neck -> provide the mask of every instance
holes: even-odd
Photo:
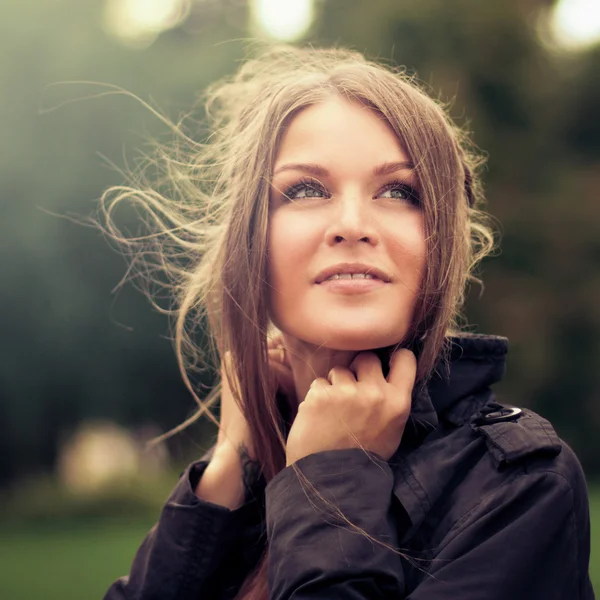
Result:
[[[347,369],[358,353],[357,351],[336,350],[303,342],[284,335],[284,341],[287,351],[287,357],[293,374],[296,394],[299,403],[303,401],[313,381],[320,377],[326,378],[330,370],[337,365]]]

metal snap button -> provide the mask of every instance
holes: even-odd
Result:
[[[514,407],[512,408],[505,408],[485,414],[475,420],[476,425],[488,425],[499,422],[515,420],[523,413],[522,409]]]

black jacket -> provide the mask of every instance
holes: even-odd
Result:
[[[264,495],[234,511],[199,500],[192,492],[207,462],[194,463],[182,478],[162,511],[160,520],[143,541],[129,575],[113,583],[104,600],[216,600],[232,598],[244,578],[260,558],[268,538],[270,599],[302,599],[519,600],[589,600],[594,598],[588,574],[590,543],[589,512],[585,479],[577,458],[545,419],[528,410],[511,409],[497,403],[489,387],[502,377],[507,344],[503,337],[466,336],[454,339],[449,378],[437,377],[414,398],[411,416],[398,451],[388,462],[358,449],[322,452],[302,458],[297,465],[319,494],[304,486],[291,466],[283,470],[267,485]]]

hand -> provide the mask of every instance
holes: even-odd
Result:
[[[304,401],[299,404],[298,413],[289,433],[286,449],[287,466],[303,457],[321,451],[352,448],[362,448],[389,460],[399,445],[411,408],[411,396],[416,374],[416,359],[413,353],[406,349],[399,349],[392,357],[388,379],[383,377],[381,362],[373,352],[363,352],[357,355],[349,369],[334,367],[326,378],[318,378],[312,383]]]
[[[224,454],[230,456],[237,456],[241,447],[245,447],[250,455],[253,456],[253,445],[250,430],[244,414],[235,399],[227,375],[227,371],[234,377],[230,353],[225,353],[221,365],[221,395],[219,429],[215,450],[215,454]]]
[[[243,413],[234,398],[226,373],[226,367],[230,367],[231,355],[225,354],[221,368],[222,385],[221,398],[221,415],[217,442],[211,459],[195,490],[197,496],[207,501],[227,507],[233,511],[246,501],[247,489],[253,485],[251,479],[257,477],[260,469],[255,460],[253,440],[249,426]],[[269,362],[280,388],[287,394],[289,389],[294,389],[293,378],[286,356],[281,335],[269,341]]]
[[[284,394],[293,405],[297,405],[295,383],[292,370],[288,358],[288,352],[284,342],[282,334],[279,333],[268,340],[268,345],[269,363],[272,374],[275,376],[278,390]]]
[[[229,367],[230,355],[226,353],[221,368],[222,389],[221,396],[221,415],[217,443],[215,452],[227,454],[237,453],[242,446],[246,448],[250,457],[254,457],[254,450],[250,430],[242,411],[234,399],[229,382],[226,375],[226,365]],[[277,382],[278,389],[291,399],[295,397],[295,388],[293,376],[287,357],[282,335],[278,334],[268,340],[268,352],[270,369]]]
[[[228,508],[233,510],[241,506],[245,500],[246,491],[243,479],[243,469],[240,451],[250,454],[252,450],[252,440],[248,424],[239,406],[235,401],[226,373],[226,367],[230,361],[230,355],[226,354],[223,359],[221,367],[222,388],[221,393],[221,414],[217,442],[209,462],[195,489],[195,494],[202,499]]]

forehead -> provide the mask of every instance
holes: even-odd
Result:
[[[378,163],[407,160],[407,156],[391,126],[384,117],[371,108],[360,103],[339,97],[334,97],[304,108],[291,119],[282,135],[276,159],[275,168],[282,163],[292,161],[296,162],[315,161],[326,163],[342,160],[355,164],[366,163]]]

